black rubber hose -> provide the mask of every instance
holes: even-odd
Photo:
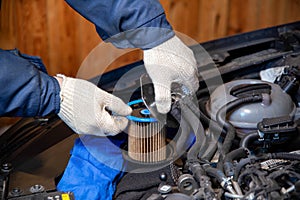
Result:
[[[234,175],[234,171],[233,160],[238,160],[242,158],[244,158],[248,156],[248,149],[244,148],[238,148],[240,149],[236,149],[230,152],[225,156],[223,166],[224,172],[227,177],[230,177]]]
[[[249,157],[245,159],[240,160],[240,162],[236,165],[234,174],[233,179],[234,181],[238,181],[238,178],[243,167],[245,167],[247,164],[256,162],[260,160],[266,160],[270,159],[270,156],[267,154],[264,155],[259,157],[253,156]]]
[[[227,154],[224,159],[224,162],[233,162],[233,160],[236,160],[247,157],[249,152],[249,150],[245,148],[241,147],[243,148],[239,148],[232,151]]]
[[[209,137],[207,140],[207,147],[205,152],[201,155],[198,156],[203,160],[211,161],[211,160],[217,151],[218,147],[219,144],[220,146],[220,142],[219,139],[221,134],[226,134],[226,130],[222,127],[214,120],[210,118],[206,111],[206,103],[208,99],[202,96],[200,97],[202,98],[198,98],[198,102],[200,115],[200,121],[210,130]]]
[[[180,129],[178,132],[178,137],[177,135],[174,139],[176,144],[176,152],[177,156],[179,156],[183,155],[186,151],[188,147],[187,144],[188,146],[187,142],[190,134],[190,127],[188,123],[187,124],[187,120],[182,117],[181,112],[180,106],[179,102],[174,102],[176,103],[172,104],[172,108],[170,112],[170,113],[177,122],[180,123]]]
[[[239,175],[242,168],[248,164],[254,159],[252,158],[248,158],[240,160],[240,162],[236,165],[233,178],[233,181],[236,181],[237,183]]]
[[[199,99],[207,96],[209,97],[212,92],[219,86],[221,85],[210,85],[206,87],[203,87],[203,88],[196,91],[196,95],[197,99]]]
[[[189,167],[189,168],[197,182],[200,184],[201,182],[201,178],[204,174],[205,176],[205,172],[201,166],[198,162],[190,162],[188,163]]]
[[[294,184],[295,186],[295,190],[296,192],[300,192],[300,180],[299,180]]]
[[[206,136],[204,132],[204,129],[200,120],[200,117],[199,108],[195,105],[190,97],[187,96],[183,98],[180,106],[181,108],[182,117],[186,120],[189,124],[194,133],[196,138],[195,142],[190,149],[187,154],[187,159],[191,161],[194,160],[198,160],[198,154],[203,151],[206,147]]]
[[[223,159],[228,152],[230,151],[232,144],[233,141],[236,135],[236,131],[232,124],[226,120],[227,113],[228,113],[232,111],[238,107],[244,104],[258,102],[262,101],[263,99],[262,95],[254,95],[256,96],[251,96],[237,99],[230,102],[223,106],[217,113],[216,118],[219,125],[224,127],[227,131],[226,135],[224,139],[223,144],[220,150],[220,156],[218,168],[223,168],[220,166],[223,162]]]
[[[190,134],[190,129],[189,125],[185,119],[181,119],[180,126],[181,131],[179,136],[177,140],[176,141],[176,152],[178,156],[184,155],[182,154],[185,153],[188,147],[187,144],[188,146],[187,142]]]
[[[210,127],[210,130],[214,130],[213,131],[218,133],[218,135],[219,137],[220,133],[224,133],[225,134],[226,132],[227,131],[223,129],[221,125],[220,127],[219,125],[216,121],[212,119],[208,116],[207,115],[203,110],[205,108],[200,108],[203,106],[201,100],[198,100],[200,116],[200,120],[206,125]]]
[[[213,131],[218,133],[218,137],[221,133],[226,133],[226,130],[225,130],[221,127],[219,125],[216,121],[213,120],[208,117],[200,110],[199,109],[200,115],[200,119],[205,125],[210,126],[210,129],[213,130]]]
[[[226,181],[226,177],[225,175],[222,171],[216,168],[212,167],[211,166],[207,164],[208,165],[204,165],[203,167],[206,173],[209,177],[213,177],[217,179],[217,181],[221,184],[225,179]]]
[[[214,136],[217,134],[213,133],[208,133],[207,138],[208,138],[206,143],[208,147],[207,147],[205,152],[201,155],[199,155],[199,158],[202,160],[210,162],[216,153],[219,145],[221,145],[219,141],[217,140],[219,139]]]
[[[300,161],[300,154],[292,153],[286,153],[283,152],[279,153],[272,153],[266,154],[262,156],[258,157],[254,156],[248,157],[250,158],[243,159],[237,164],[235,170],[233,178],[234,181],[237,181],[239,175],[242,168],[248,164],[252,162],[261,160],[278,159],[291,160],[295,160]]]
[[[205,152],[198,156],[200,157],[204,160],[206,160],[210,161],[213,157],[217,150],[217,147],[219,142],[219,138],[221,134],[226,134],[226,130],[221,127],[217,122],[211,119],[204,113],[202,112],[200,108],[200,119],[208,128],[209,126],[210,133],[212,134],[207,141],[207,147]]]
[[[272,179],[276,179],[281,176],[282,178],[285,174],[286,175],[290,176],[295,177],[299,180],[300,179],[300,175],[296,172],[284,169],[282,170],[278,170],[273,172],[268,175],[268,178]]]
[[[205,105],[208,99],[206,96],[200,95],[202,96],[197,96],[198,98],[198,103],[200,115],[200,120],[210,131],[210,132],[207,138],[207,147],[204,153],[198,155],[203,160],[211,161],[211,160],[217,151],[218,147],[218,145],[220,145],[219,139],[221,134],[226,134],[226,131],[221,127],[219,125],[216,121],[210,118],[206,111],[206,107]],[[202,90],[208,92],[211,90],[205,89],[207,90]]]
[[[300,154],[293,153],[289,153],[281,152],[279,153],[274,153],[268,154],[269,159],[280,159],[291,160],[295,160],[300,161]]]
[[[207,149],[206,136],[204,133],[204,129],[201,123],[200,118],[200,112],[198,107],[194,103],[190,96],[184,96],[181,100],[176,102],[176,105],[173,104],[173,107],[171,111],[172,116],[180,123],[181,132],[176,142],[176,150],[179,155],[184,151],[186,151],[186,141],[188,140],[191,129],[193,129],[195,136],[196,140],[188,152],[188,160],[198,160],[198,156],[199,152],[204,151],[203,149]]]
[[[240,147],[247,148],[249,148],[249,144],[253,141],[257,140],[259,137],[258,133],[257,132],[257,131],[249,133],[246,135],[246,136],[241,139],[240,143]]]
[[[223,133],[227,132],[221,127],[219,125],[216,121],[210,118],[205,112],[205,110],[204,112],[202,107],[201,109],[201,104],[204,104],[200,101],[202,100],[198,100],[199,108],[198,107],[200,114],[200,119],[205,125],[210,126],[211,126],[210,129],[214,129],[212,130],[219,132],[225,132]]]
[[[210,133],[208,134],[212,134],[207,137],[206,147],[204,152],[199,154],[199,157],[203,160],[211,161],[217,150],[219,141],[218,140],[221,134],[226,134],[226,130],[225,130],[221,127],[219,125],[216,121],[209,118],[206,113],[202,110],[201,106],[202,102],[201,103],[199,99],[198,101],[200,116],[200,120],[205,126],[209,127]]]
[[[197,117],[196,116],[192,116],[192,114],[191,110],[187,109],[183,109],[183,117],[187,119],[189,121],[187,121],[190,125],[193,130],[196,139],[195,142],[190,149],[187,154],[188,161],[189,160],[198,160],[199,158],[198,156],[199,152],[204,151],[202,150],[206,147],[203,146],[206,144],[206,137],[204,133],[204,129],[201,123]]]

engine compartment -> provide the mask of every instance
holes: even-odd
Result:
[[[174,152],[181,155],[174,159],[164,173],[158,170],[156,175],[161,180],[155,183],[159,186],[151,193],[141,186],[126,189],[129,195],[135,189],[139,190],[144,189],[144,194],[132,195],[132,199],[198,199],[298,199],[300,182],[299,153],[299,87],[299,53],[298,48],[300,36],[298,30],[289,30],[285,27],[276,27],[277,36],[272,34],[258,40],[259,34],[266,36],[271,29],[248,35],[242,35],[237,38],[228,38],[202,45],[212,57],[213,62],[204,62],[201,48],[198,55],[200,76],[202,85],[196,95],[196,100],[178,89],[178,85],[173,92],[174,98],[171,110],[165,124],[173,127],[177,122],[181,130],[170,140],[175,141]],[[177,144],[189,139],[181,135],[186,135],[190,132],[184,130],[187,126],[193,132],[194,140],[187,149]],[[149,100],[154,92],[143,92],[146,106],[156,114],[155,108],[151,108],[153,101]],[[214,67],[220,72],[224,84],[218,84],[218,77],[213,75]],[[134,175],[130,174],[130,178],[124,177],[119,187],[123,187],[130,179],[134,179]],[[117,199],[123,199],[126,192],[122,189],[117,190]],[[226,42],[231,41],[240,41],[233,45],[226,46]],[[244,44],[240,39],[248,38]],[[171,180],[167,180],[164,176],[171,176]],[[185,153],[179,154],[184,148]],[[197,56],[197,46],[194,50]]]
[[[150,152],[156,151],[167,146],[166,154],[160,152],[159,157],[146,162],[144,158],[136,162],[134,153],[124,155],[128,162],[128,171],[118,183],[114,199],[177,200],[230,199],[299,199],[300,193],[300,149],[299,120],[300,92],[299,88],[300,74],[300,22],[293,23],[229,37],[201,44],[201,48],[197,45],[191,47],[197,59],[200,79],[200,87],[195,96],[188,95],[179,85],[174,86],[172,108],[164,120],[155,113],[155,107],[150,107],[153,100],[153,89],[150,82],[141,87],[140,77],[145,76],[145,71],[142,67],[130,74],[130,82],[123,83],[121,87],[116,87],[120,78],[129,71],[143,65],[142,62],[134,63],[90,80],[100,87],[121,97],[124,93],[130,94],[131,101],[143,98],[144,107],[150,109],[150,114],[140,107],[136,108],[143,111],[143,118],[149,119],[154,116],[166,127],[166,132],[158,137],[151,140],[154,144],[164,136],[166,141],[161,146],[153,147]],[[0,136],[0,160],[2,165],[9,163],[15,166],[55,145],[72,134],[55,115],[44,119],[24,119]],[[6,193],[9,199],[26,199],[37,198],[39,193],[35,192],[31,194],[24,193],[14,196],[10,195],[6,190],[12,189],[7,181],[8,173],[7,167],[1,174],[2,188],[2,194]],[[127,139],[121,148],[127,153],[131,147],[133,143]],[[56,131],[65,133],[57,136]],[[154,121],[147,120],[147,126]],[[18,139],[15,135],[23,133]],[[43,191],[51,191],[47,187]]]
[[[198,98],[199,108],[190,106],[190,103],[180,102],[180,106],[174,102],[171,113],[186,115],[182,109],[189,109],[194,112],[184,117],[195,134],[195,140],[183,155],[179,153],[184,149],[177,144],[188,138],[182,137],[188,131],[181,130],[180,135],[177,140],[175,138],[176,147],[174,147],[181,157],[171,163],[173,169],[169,172],[172,179],[171,183],[164,180],[164,172],[160,171],[156,175],[161,181],[156,192],[146,199],[244,199],[299,199],[299,193],[299,153],[298,117],[296,115],[296,106],[297,102],[293,102],[291,97],[279,85],[254,79],[242,79],[240,80],[230,81],[216,88],[210,98],[203,95]],[[218,90],[225,86],[226,95]],[[192,120],[194,114],[199,121]],[[202,123],[203,127],[199,128],[197,123]],[[186,126],[181,120],[180,127]],[[122,181],[126,183],[126,175]],[[221,97],[227,97],[224,102]],[[218,104],[218,100],[223,102]]]

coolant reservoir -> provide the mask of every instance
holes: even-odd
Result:
[[[241,132],[247,132],[257,128],[257,124],[264,118],[269,118],[283,116],[288,115],[293,116],[296,111],[296,107],[288,94],[285,93],[278,85],[271,83],[258,80],[245,79],[243,80],[238,80],[229,82],[223,85],[218,87],[211,95],[206,107],[208,113],[212,119],[216,120],[216,115],[219,110],[225,105],[229,102],[247,95],[260,93],[263,94],[264,98],[263,102],[253,103],[248,103],[236,109],[232,112],[227,115],[229,121]]]

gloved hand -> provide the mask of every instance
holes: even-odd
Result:
[[[90,82],[84,80],[67,77],[63,75],[57,75],[57,79],[62,78],[60,95],[61,99],[60,109],[58,116],[74,131],[79,134],[85,134],[101,136],[115,135],[127,127],[128,120],[125,116],[131,113],[132,109],[117,97],[102,90]],[[115,115],[111,115],[107,110],[111,111]]]
[[[144,64],[147,72],[152,80],[153,84],[154,84],[155,100],[157,108],[160,113],[166,113],[170,110],[171,106],[171,83],[175,82],[183,85],[190,91],[188,92],[194,93],[198,89],[199,85],[197,69],[196,62],[193,52],[176,36],[175,36],[163,43],[153,48],[148,50],[144,50]]]

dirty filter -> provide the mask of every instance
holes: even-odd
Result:
[[[137,100],[127,103],[133,110],[132,115],[128,117],[129,121],[128,136],[128,156],[133,160],[138,161],[144,163],[155,163],[166,159],[166,148],[165,127],[154,118],[151,115],[151,114],[144,104],[142,100]]]

